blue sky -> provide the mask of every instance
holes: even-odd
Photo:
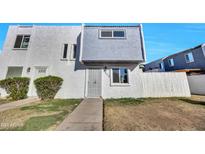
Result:
[[[158,24],[152,23],[154,24],[145,23],[147,24],[143,24],[145,43],[147,58],[147,62],[158,59],[165,56],[190,48],[205,42],[205,24],[174,24]],[[9,25],[16,25],[16,23],[14,24],[8,24],[4,23],[6,24],[0,24],[0,52],[1,52],[8,28]],[[38,23],[40,24],[33,24],[36,25],[81,25],[78,23],[68,24],[64,23],[60,24],[52,24],[48,23],[44,24]],[[100,24],[103,25],[114,25],[112,24]],[[23,23],[23,25],[30,25],[32,24],[27,24]],[[125,24],[128,25],[134,25],[132,24]]]

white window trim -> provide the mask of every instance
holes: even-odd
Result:
[[[186,63],[193,63],[194,61],[194,60],[193,53],[191,52],[188,53],[187,52],[184,56]],[[187,55],[191,54],[190,53],[192,54],[193,60],[193,61],[187,61],[186,56]]]
[[[77,46],[77,44],[71,44],[71,47],[70,47],[70,59],[71,61],[75,61],[76,60],[76,58],[73,58],[73,54],[74,54],[74,45],[76,45]],[[78,52],[76,51],[76,52]],[[77,53],[76,54],[77,54]]]
[[[130,86],[130,69],[125,67],[112,67],[110,71],[111,73],[110,77],[112,78],[110,78],[111,86]],[[113,69],[121,69],[119,68],[123,68],[127,69],[128,83],[114,83],[113,80]]]
[[[170,59],[168,59],[168,63],[170,67],[174,67],[175,63],[174,65],[174,60],[175,59],[171,58]],[[171,65],[170,60],[172,59],[173,61],[173,65]]]
[[[100,29],[99,32],[99,38],[104,39],[125,39],[126,37],[126,30],[122,29],[117,30],[119,29]],[[102,37],[101,34],[102,31],[111,31],[112,33],[112,37]],[[123,31],[124,33],[124,37],[114,37],[114,31]]]
[[[17,34],[14,42],[13,49],[14,50],[27,50],[29,48],[31,39],[31,35],[29,34]],[[21,43],[20,48],[15,48],[15,44],[16,42],[17,36],[19,36],[22,35],[23,36],[22,39]],[[23,41],[25,36],[30,36],[29,39],[28,47],[26,48],[21,48],[22,46]]]

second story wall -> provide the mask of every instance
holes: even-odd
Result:
[[[77,44],[78,38],[80,36],[81,30],[81,26],[10,26],[8,30],[8,31],[4,45],[2,54],[1,55],[3,59],[6,59],[6,62],[8,66],[21,66],[28,65],[33,66],[54,65],[61,62],[62,57],[63,53],[63,48],[64,44],[68,44],[68,54],[67,52],[68,59],[70,58],[70,54],[71,48],[73,44]],[[28,48],[24,49],[20,49],[14,48],[15,40],[16,42],[17,35],[29,35],[30,37]]]
[[[35,30],[31,46],[31,53],[28,58],[31,65],[41,65],[54,64],[58,62],[60,62],[63,57],[63,52],[64,44],[68,44],[67,51],[67,59],[70,60],[71,48],[73,44],[77,44],[77,40],[79,36],[81,31],[81,27],[78,26],[74,27],[69,26],[65,27],[61,26],[55,26],[47,27],[41,26],[43,27],[36,27]]]
[[[17,35],[28,35],[32,36],[33,31],[33,27],[31,26],[26,27],[24,26],[10,26],[8,29],[7,35],[4,44],[3,49],[1,55],[3,59],[7,59],[6,60],[7,65],[21,66],[25,64],[26,60],[26,58],[30,50],[30,46],[29,45],[27,49],[15,49],[14,46],[16,39]]]
[[[82,61],[86,62],[87,61],[96,61],[100,62],[107,61],[117,62],[122,61],[144,61],[145,59],[143,41],[143,37],[141,31],[141,27],[139,26],[110,26],[112,27],[107,26],[103,27],[99,26],[86,26],[84,27],[83,38],[82,57]],[[115,38],[114,33],[118,31],[124,32],[124,33],[123,37],[116,37]],[[105,32],[107,36],[108,37],[101,37],[101,32]],[[109,37],[109,33],[111,33],[111,37]],[[122,35],[119,32],[118,36]]]

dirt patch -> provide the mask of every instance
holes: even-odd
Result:
[[[143,103],[134,105],[118,105],[117,103],[110,105],[105,103],[104,114],[104,130],[117,130],[121,131],[126,130],[205,130],[205,107],[202,105],[197,105],[186,102],[182,100],[169,98],[171,99],[153,99],[145,100]]]

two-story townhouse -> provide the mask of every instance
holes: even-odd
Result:
[[[149,71],[153,70],[158,71],[163,71],[163,70],[167,72],[172,71],[182,72],[193,73],[205,73],[205,44],[201,44],[193,48],[187,49],[187,50],[170,55],[159,60],[154,61],[149,63],[145,65],[145,71]],[[162,64],[164,68],[162,70],[161,68]]]
[[[151,62],[144,65],[144,71],[149,72],[165,72],[164,60],[163,62],[164,58],[162,58]]]
[[[48,75],[53,75],[62,77],[64,81],[62,87],[56,97],[59,98],[73,98],[96,97],[110,98],[123,97],[141,97],[140,86],[138,83],[138,73],[143,71],[139,68],[139,64],[145,61],[145,54],[143,34],[141,25],[137,26],[87,26],[84,25],[80,26],[10,26],[7,35],[4,45],[3,51],[0,55],[0,79],[18,76],[23,76],[28,77],[31,79],[28,96],[36,96],[36,90],[33,82],[36,78]],[[1,95],[5,95],[4,91],[1,88]]]

